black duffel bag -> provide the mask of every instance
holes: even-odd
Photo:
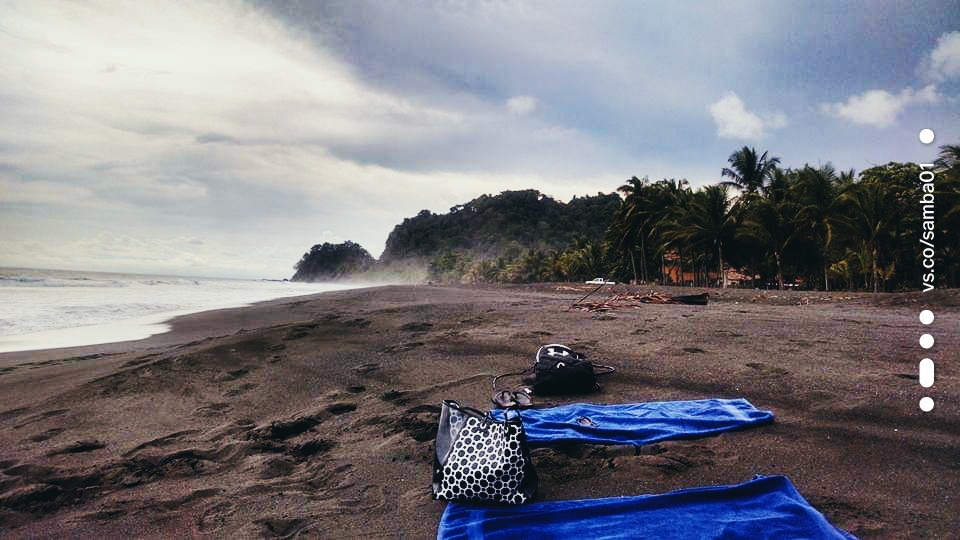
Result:
[[[543,345],[538,351],[533,368],[533,374],[531,384],[534,393],[540,395],[572,394],[593,392],[601,387],[597,380],[597,375],[614,372],[612,367],[595,364],[587,360],[584,355],[576,352],[564,345],[558,344]]]

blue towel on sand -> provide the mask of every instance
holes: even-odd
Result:
[[[644,538],[667,539],[855,539],[852,535],[833,526],[805,500],[785,476],[770,476],[735,485],[690,489],[657,495],[549,502],[507,507],[476,506],[450,503],[442,515],[437,536],[438,540],[505,539],[637,539]]]
[[[550,408],[525,410],[520,413],[529,443],[533,446],[545,446],[562,442],[575,442],[593,444],[626,444],[641,445],[669,439],[697,438],[773,421],[773,412],[757,409],[745,399],[707,399],[706,400],[640,403],[632,404],[569,404]],[[504,411],[494,410],[494,418],[503,419]]]

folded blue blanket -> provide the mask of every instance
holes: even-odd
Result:
[[[595,444],[626,444],[641,445],[669,439],[681,439],[701,437],[773,421],[773,412],[757,409],[745,399],[706,399],[706,400],[597,405],[577,403],[542,409],[523,410],[521,414],[528,441],[533,446],[544,446],[561,442],[575,442]],[[506,411],[494,410],[494,417],[502,419]]]
[[[442,515],[437,536],[438,540],[497,539],[512,540],[532,538],[541,539],[632,539],[645,538],[668,539],[832,539],[847,540],[856,538],[833,526],[805,500],[785,476],[770,476],[735,485],[690,489],[657,495],[549,502],[509,507],[487,507],[450,503]]]

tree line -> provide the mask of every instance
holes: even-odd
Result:
[[[860,171],[837,171],[829,164],[785,169],[778,158],[745,146],[730,155],[717,183],[694,188],[685,180],[632,177],[614,193],[577,198],[564,204],[534,190],[508,191],[495,196],[485,195],[440,215],[424,211],[394,227],[383,254],[375,264],[361,255],[363,269],[382,272],[414,262],[427,267],[428,279],[444,282],[479,283],[511,283],[579,281],[599,276],[644,284],[845,290],[888,291],[920,288],[922,275],[934,271],[936,288],[957,287],[960,282],[960,244],[955,241],[960,221],[960,145],[946,145],[932,165],[934,192],[933,222],[925,225],[921,197],[921,165],[894,162]],[[932,237],[935,253],[933,269],[923,267],[921,237],[925,233]],[[333,253],[332,246],[321,253],[317,247],[298,264],[298,271],[323,266],[314,259]]]
[[[465,251],[447,251],[430,260],[430,271],[435,278],[471,282],[577,281],[599,276],[637,283],[721,287],[733,284],[750,287],[834,290],[892,291],[919,288],[925,270],[920,263],[922,224],[920,165],[894,162],[861,171],[838,171],[831,164],[785,169],[778,158],[745,146],[731,154],[718,183],[693,189],[686,180],[631,178],[617,190],[623,196],[601,238],[582,236],[565,246],[553,249],[519,249],[493,257],[478,258]],[[935,274],[938,287],[956,287],[960,282],[960,255],[955,237],[960,228],[960,145],[943,146],[935,163]]]
[[[745,146],[731,154],[721,174],[724,181],[694,190],[684,181],[666,180],[655,182],[633,178],[619,188],[625,199],[604,239],[612,251],[609,260],[612,273],[641,282],[666,281],[678,275],[686,285],[725,286],[730,269],[739,269],[743,285],[782,288],[792,286],[823,290],[837,289],[883,291],[919,288],[925,269],[921,266],[922,236],[921,166],[914,163],[890,163],[861,171],[837,171],[830,165],[781,168],[779,159]],[[943,146],[933,167],[935,204],[932,237],[937,239],[934,270],[940,287],[956,287],[960,278],[960,264],[955,237],[960,216],[960,145]],[[690,269],[667,274],[663,260],[669,254],[673,266]]]

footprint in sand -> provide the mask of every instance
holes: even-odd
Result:
[[[370,373],[379,369],[381,364],[375,363],[366,363],[353,367],[353,370],[357,373],[363,375]]]
[[[393,389],[381,394],[380,398],[385,401],[395,402],[399,404],[407,402],[411,399],[410,392],[406,391],[398,390]]]
[[[221,403],[212,403],[208,405],[202,406],[196,409],[193,414],[194,416],[209,417],[218,415],[231,407],[229,403],[219,402]]]
[[[142,450],[149,448],[160,448],[181,441],[187,437],[187,436],[199,433],[199,430],[186,430],[184,431],[180,431],[154,439],[141,444],[124,454],[124,457],[128,457]]]
[[[305,416],[287,420],[283,420],[275,421],[267,426],[252,431],[251,433],[254,437],[276,441],[281,441],[295,437],[308,431],[320,424],[321,420],[314,416]]]
[[[330,450],[334,446],[333,442],[323,439],[315,439],[294,446],[287,452],[292,456],[298,459],[304,459]]]
[[[12,409],[6,411],[0,412],[0,422],[19,416],[29,411],[29,408],[18,408]]]
[[[408,323],[401,326],[400,330],[404,331],[415,332],[426,332],[432,329],[434,325],[432,323],[424,322],[411,322],[413,323]]]
[[[263,532],[275,537],[290,537],[299,532],[307,523],[304,519],[273,517],[268,518],[262,518],[254,521],[255,524],[260,526]]]
[[[48,453],[47,456],[53,456],[65,454],[73,454],[84,453],[105,448],[106,444],[98,440],[85,440],[81,441],[77,441],[65,447]]]
[[[285,456],[273,456],[265,459],[260,466],[258,476],[262,479],[272,479],[289,475],[293,473],[297,465],[293,460]]]
[[[132,367],[146,363],[150,361],[160,355],[160,353],[151,353],[137,358],[129,361],[121,365],[121,367]]]
[[[399,419],[393,422],[392,431],[405,433],[418,442],[423,442],[433,440],[436,438],[440,408],[439,406],[426,404],[417,406],[407,409]]]
[[[238,369],[223,373],[222,375],[217,378],[217,382],[223,382],[235,380],[243,377],[249,374],[251,370],[245,369]]]
[[[67,413],[70,409],[61,409],[49,411],[32,416],[26,419],[26,421],[14,426],[14,429],[19,429],[24,427],[32,423],[38,422],[43,420],[49,418],[62,415]]]
[[[283,340],[287,341],[300,339],[309,336],[311,332],[319,327],[319,323],[310,323],[296,326],[292,329],[284,336]]]
[[[767,364],[757,362],[759,363],[749,363],[745,366],[758,371],[761,375],[773,377],[783,376],[789,374],[788,370]]]
[[[424,342],[411,342],[407,343],[392,345],[381,348],[378,352],[383,353],[392,353],[403,352],[415,349],[424,345]]]
[[[339,415],[354,411],[357,409],[357,405],[355,403],[345,402],[340,402],[329,405],[326,409],[329,412],[334,415]]]
[[[224,397],[235,397],[247,392],[257,387],[257,385],[249,383],[246,383],[230,390],[224,393]]]
[[[372,321],[362,318],[357,318],[342,322],[342,325],[351,328],[364,328],[370,325]]]
[[[105,509],[95,512],[81,515],[79,518],[86,521],[111,521],[126,516],[129,512],[127,509],[119,508],[113,509]]]
[[[204,509],[197,517],[195,522],[200,532],[212,532],[220,529],[224,527],[228,517],[232,515],[236,510],[234,504],[227,502],[218,502]]]
[[[31,437],[27,440],[34,442],[40,442],[45,441],[54,437],[67,430],[63,428],[53,428]]]
[[[692,468],[715,465],[718,459],[724,460],[726,456],[721,456],[711,447],[707,445],[674,442],[648,445],[637,448],[634,456],[620,456],[612,458],[614,469],[622,469],[628,471],[636,471],[637,476],[644,476],[643,470],[649,471],[653,470],[660,474],[666,474],[670,475],[684,472]]]
[[[536,469],[548,474],[552,481],[562,484],[574,482],[578,483],[588,479],[594,479],[613,470],[615,461],[605,457],[575,457],[566,449],[552,447],[535,449],[531,456],[535,463]]]

